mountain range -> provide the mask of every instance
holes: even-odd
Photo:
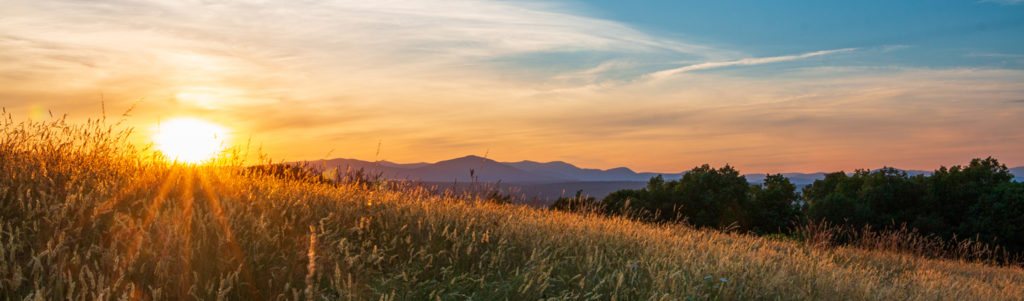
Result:
[[[470,155],[463,157],[431,163],[415,163],[405,164],[386,161],[373,162],[341,158],[302,162],[312,167],[345,170],[350,169],[355,170],[362,169],[371,173],[379,173],[388,179],[401,179],[425,182],[473,182],[534,183],[573,182],[609,182],[614,181],[645,182],[660,173],[642,172],[638,173],[628,168],[622,167],[604,170],[580,168],[566,162],[558,161],[544,163],[535,161],[501,162],[482,157]],[[665,174],[666,178],[672,179],[682,177],[678,174]]]
[[[651,178],[660,174],[667,180],[679,179],[685,172],[674,173],[637,172],[625,167],[621,167],[603,170],[583,168],[561,161],[546,162],[546,163],[531,161],[501,162],[478,156],[471,155],[463,157],[431,163],[414,163],[406,164],[383,161],[373,162],[341,158],[301,162],[310,166],[324,169],[355,170],[362,169],[372,174],[379,174],[388,179],[400,179],[423,182],[444,183],[461,183],[474,182],[533,184],[583,182],[646,182]],[[808,185],[825,176],[825,171],[815,173],[782,173],[798,186]],[[755,184],[763,182],[766,174],[746,174],[747,181]],[[1024,166],[1011,168],[1018,181],[1024,179]],[[903,170],[911,175],[930,174],[928,170]]]

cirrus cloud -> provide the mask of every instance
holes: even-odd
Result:
[[[128,1],[17,0],[5,2],[0,19],[0,98],[13,113],[46,109],[86,117],[96,116],[102,94],[109,108],[125,107],[143,97],[132,122],[141,128],[173,115],[198,116],[235,128],[237,137],[255,136],[270,154],[289,159],[316,159],[333,149],[343,157],[375,158],[378,140],[387,145],[386,159],[397,161],[431,161],[490,150],[494,159],[566,160],[586,166],[607,168],[624,164],[636,169],[678,172],[699,163],[733,163],[748,171],[814,171],[866,166],[870,162],[903,162],[905,168],[927,168],[986,150],[1010,154],[999,158],[1024,164],[1022,157],[1012,155],[1024,138],[1008,129],[1022,128],[1020,106],[1004,100],[1024,98],[1024,75],[1020,71],[992,69],[908,69],[895,67],[799,66],[800,61],[814,57],[871,55],[851,48],[822,50],[770,57],[756,57],[731,49],[648,33],[629,25],[576,13],[573,7],[530,2],[477,1]],[[720,70],[767,64],[780,67],[767,74],[754,72],[736,77]]]

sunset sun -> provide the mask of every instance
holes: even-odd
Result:
[[[1024,0],[863,1],[467,0],[434,1],[0,0],[0,300],[52,299],[229,300],[544,300],[1024,300]]]
[[[156,149],[166,156],[168,160],[190,163],[198,163],[209,160],[226,147],[226,143],[229,133],[228,129],[220,125],[196,118],[184,117],[169,120],[158,125],[152,138]]]

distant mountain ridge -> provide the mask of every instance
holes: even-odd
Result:
[[[431,163],[400,164],[386,161],[374,162],[342,158],[302,162],[314,167],[320,167],[325,169],[354,170],[362,169],[372,173],[379,173],[390,179],[402,179],[427,182],[469,182],[474,181],[485,182],[526,183],[585,182],[609,182],[613,181],[636,182],[645,182],[659,173],[638,173],[624,167],[605,170],[580,168],[568,163],[560,161],[543,163],[533,161],[501,162],[478,156],[471,155],[463,157]],[[682,173],[677,174],[665,174],[666,178],[680,178]]]
[[[361,169],[373,173],[379,173],[386,178],[428,182],[471,182],[538,183],[582,182],[646,182],[654,176],[661,175],[667,180],[680,179],[685,172],[675,173],[636,172],[626,167],[621,167],[603,170],[599,169],[581,168],[563,161],[541,162],[532,161],[502,162],[474,155],[431,163],[411,163],[407,164],[384,161],[373,162],[341,158],[300,162],[327,170],[337,168],[342,171],[349,169],[356,170]],[[807,185],[824,178],[827,172],[815,173],[782,173],[796,185]],[[763,183],[766,174],[744,174],[750,183]],[[1010,169],[1018,181],[1024,180],[1024,165]],[[909,175],[930,174],[930,171],[916,170],[905,170]]]

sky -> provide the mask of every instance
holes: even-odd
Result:
[[[75,120],[119,115],[134,105],[124,124],[146,130],[160,121],[182,116],[201,118],[231,128],[235,143],[255,145],[277,162],[338,157],[399,162],[431,162],[474,154],[501,161],[565,161],[587,168],[628,167],[639,171],[680,172],[701,164],[732,165],[744,173],[840,171],[887,166],[927,170],[969,162],[971,158],[992,156],[1011,167],[1024,163],[1024,1],[548,1],[260,1],[0,0],[0,104],[17,119],[48,119],[51,112]],[[149,135],[140,130],[137,143],[147,143]]]

